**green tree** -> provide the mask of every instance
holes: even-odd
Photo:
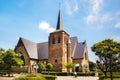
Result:
[[[120,61],[120,42],[115,41],[112,39],[108,39],[101,41],[95,44],[91,47],[92,51],[96,53],[94,54],[98,56],[98,60],[96,61],[98,65],[98,67],[106,76],[106,72],[112,72],[112,70],[117,70],[119,66],[119,64],[118,64]]]
[[[12,66],[17,66],[21,67],[23,64],[23,60],[21,60],[21,54],[17,53],[15,53],[15,51],[11,49],[8,49],[6,52],[6,53],[3,58],[4,63],[7,64],[9,70],[10,69],[11,69]]]
[[[89,67],[90,71],[95,71],[96,65],[97,64],[91,61],[89,61]]]
[[[12,66],[16,66],[21,67],[23,64],[23,60],[21,60],[21,54],[19,53],[15,53],[15,51],[11,49],[7,49],[9,50],[5,51],[3,58],[2,58],[4,63],[7,67],[7,70],[9,70],[9,77],[10,75]]]
[[[3,64],[3,59],[5,52],[6,51],[2,48],[0,48],[0,64]]]
[[[49,75],[49,71],[53,68],[53,65],[50,63],[47,63],[46,68],[48,69],[48,73]]]
[[[72,68],[74,68],[74,63],[70,62],[69,62],[65,64],[65,67],[69,69]]]
[[[68,76],[69,74],[72,70],[73,67],[74,69],[75,64],[73,62],[69,62],[63,65],[67,68]]]
[[[40,72],[41,72],[44,67],[45,69],[45,64],[43,62],[39,61],[38,64],[38,68],[39,66]]]

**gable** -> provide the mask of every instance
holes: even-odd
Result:
[[[84,58],[85,60],[89,60],[88,57],[87,45],[84,50]]]
[[[22,41],[26,50],[28,54],[31,59],[38,59],[37,50],[37,44],[26,39],[22,38],[21,39]]]

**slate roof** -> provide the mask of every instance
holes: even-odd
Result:
[[[72,37],[70,38],[71,44],[71,50],[73,56],[74,54],[74,53],[76,46],[78,42],[78,41],[77,37]]]
[[[86,45],[86,43],[84,42],[79,43],[77,44],[75,52],[73,56],[73,59],[82,58],[84,57],[84,52]]]
[[[22,38],[20,38],[22,41],[25,47],[30,58],[35,59],[40,59],[38,60],[43,59],[48,59],[48,42],[39,43],[35,43],[26,39]],[[82,58],[83,58],[84,54],[84,50],[86,46],[86,43],[84,42],[78,43],[78,41],[77,37],[72,37],[70,38],[71,44],[71,49],[72,53],[71,51],[72,57],[73,59]]]
[[[78,41],[77,37],[72,37],[70,38],[71,42],[71,47],[72,57],[73,59],[82,58],[84,57],[84,50],[86,46],[86,44],[87,43],[83,42],[78,43]]]
[[[28,54],[30,58],[37,59],[38,59],[37,48],[37,44],[33,42],[23,38],[20,38],[22,41],[24,45],[24,47],[25,47]]]
[[[48,59],[48,42],[42,42],[44,43],[39,43],[37,44],[38,54],[38,58],[41,59]]]

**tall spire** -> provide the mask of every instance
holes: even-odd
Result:
[[[63,30],[62,18],[60,10],[59,9],[58,19],[57,23],[56,30]]]

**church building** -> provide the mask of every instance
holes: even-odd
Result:
[[[21,53],[22,55],[21,59],[22,58],[24,62],[24,66],[28,67],[27,68],[27,72],[31,72],[30,73],[35,71],[34,66],[35,65],[39,62],[37,61],[42,61],[44,64],[51,63],[53,66],[52,70],[54,71],[67,72],[67,70],[63,64],[61,63],[65,63],[71,62],[75,63],[75,67],[74,70],[78,72],[87,72],[89,71],[88,54],[87,46],[86,41],[80,42],[79,43],[77,37],[70,37],[70,35],[64,30],[62,22],[62,18],[60,10],[59,9],[57,24],[56,29],[55,31],[50,33],[48,38],[48,42],[36,43],[21,37],[20,38],[18,42],[16,48],[15,46],[15,51]]]

